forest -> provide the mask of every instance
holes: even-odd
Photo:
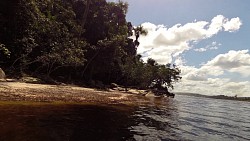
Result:
[[[19,78],[23,76],[30,76],[40,78],[46,83],[59,82],[76,84],[93,87],[102,85],[106,86],[115,83],[123,86],[144,89],[154,86],[174,89],[173,84],[181,79],[181,71],[175,64],[159,64],[153,59],[148,59],[145,63],[142,59],[142,55],[137,54],[137,47],[140,45],[139,40],[140,36],[147,36],[147,31],[144,30],[142,26],[133,26],[132,23],[126,20],[126,14],[128,10],[128,4],[122,1],[116,2],[108,2],[105,0],[0,0],[0,67],[4,69],[8,77],[14,77]],[[135,39],[129,38],[133,35]]]

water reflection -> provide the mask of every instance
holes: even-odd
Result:
[[[248,102],[235,101],[223,100],[185,96],[178,96],[174,99],[166,99],[164,98],[160,99],[152,98],[148,104],[147,102],[147,106],[141,106],[134,112],[134,116],[135,124],[131,127],[131,131],[135,131],[134,138],[139,141],[144,140],[211,140],[215,141],[228,140],[250,140],[250,115],[249,111],[250,103]]]
[[[246,102],[221,100],[184,96],[177,96],[173,99],[169,98],[156,98],[152,97],[146,98],[142,102],[135,106],[121,105],[36,105],[30,106],[26,105],[10,105],[0,106],[0,141],[51,141],[81,141],[85,140],[90,141],[95,140],[100,141],[104,140],[113,141],[127,140],[134,141],[134,140],[143,141],[151,140],[155,141],[160,140],[219,140],[250,140],[250,115],[249,111],[250,103]]]
[[[129,114],[131,110],[131,108],[120,109],[116,108],[100,106],[84,106],[74,105],[48,106],[27,106],[13,105],[11,106],[0,106],[0,127],[0,140],[3,141],[53,141],[72,141],[95,140],[108,140],[112,141],[133,139],[133,136],[128,129],[131,125],[129,118]]]
[[[180,138],[178,134],[178,133],[174,130],[178,128],[178,122],[176,122],[176,119],[178,119],[178,107],[177,102],[172,99],[166,98],[154,98],[153,96],[148,104],[147,102],[147,106],[140,106],[134,113],[135,125],[131,127],[131,131],[137,132],[136,133],[133,137],[137,140],[179,140]]]
[[[218,99],[203,98],[197,97],[184,96],[180,96],[175,99],[179,101],[179,117],[178,121],[180,125],[179,127],[180,129],[179,131],[188,129],[192,134],[183,133],[181,137],[190,140],[219,140],[217,141],[224,140],[250,140],[250,121],[249,123],[250,117],[249,108],[245,108],[250,106],[249,102],[234,101]]]

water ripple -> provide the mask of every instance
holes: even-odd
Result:
[[[145,107],[138,108],[134,115],[134,117],[138,124],[132,127],[132,130],[140,134],[136,134],[136,140],[147,140],[152,138],[162,140],[218,140],[250,140],[250,115],[249,111],[250,103],[246,102],[223,100],[204,98],[185,96],[177,96],[174,102],[172,100],[170,106],[167,100],[160,109],[153,106]]]

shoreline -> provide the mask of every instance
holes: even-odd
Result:
[[[137,90],[132,89],[127,92],[123,92],[116,90],[99,90],[92,88],[88,88],[71,85],[58,85],[40,84],[36,84],[21,82],[5,82],[1,81],[0,84],[0,102],[15,103],[25,102],[38,103],[56,103],[71,104],[69,103],[76,104],[130,104],[135,104],[139,100],[143,102],[145,100],[145,96],[142,96],[140,92]]]

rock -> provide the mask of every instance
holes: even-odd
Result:
[[[30,83],[39,84],[43,82],[38,78],[32,77],[22,77],[20,80],[23,82],[28,83]]]
[[[5,79],[6,77],[5,73],[0,67],[0,79]]]
[[[6,82],[19,82],[19,80],[15,79],[6,79]]]
[[[126,91],[126,89],[121,87],[117,87],[118,91]]]
[[[111,83],[110,86],[111,89],[115,89],[119,87],[118,86],[116,83]]]

